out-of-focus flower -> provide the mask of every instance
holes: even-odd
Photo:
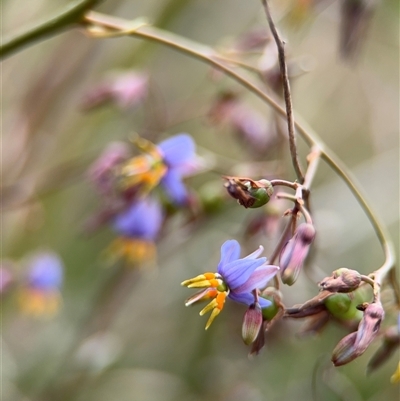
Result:
[[[111,77],[98,84],[86,92],[81,103],[81,108],[84,110],[90,110],[109,102],[113,102],[119,107],[123,109],[133,108],[143,101],[147,95],[148,91],[148,75],[144,73],[133,71],[130,72],[115,74]]]
[[[316,232],[314,226],[308,223],[304,223],[299,225],[293,237],[289,240],[281,251],[280,258],[281,278],[283,283],[290,285],[294,284],[298,277],[309,251],[309,249],[315,237]]]
[[[60,258],[55,253],[49,252],[44,252],[34,255],[29,264],[27,281],[20,290],[19,298],[21,310],[25,313],[35,316],[52,316],[57,312],[61,304],[61,299],[60,290],[63,280],[63,264]]]
[[[89,180],[94,186],[100,195],[107,196],[114,192],[116,186],[115,183],[116,178],[115,174],[117,166],[128,159],[130,155],[128,144],[123,142],[110,142],[101,154],[88,169],[87,176]]]
[[[0,294],[4,294],[10,287],[13,283],[14,279],[11,269],[13,262],[9,260],[3,260],[2,262],[1,260],[0,271]]]
[[[326,290],[332,292],[351,292],[357,289],[361,282],[361,277],[360,273],[354,270],[349,269],[345,268],[341,268],[334,271],[330,277],[327,277],[320,282],[319,285],[322,290]]]
[[[200,313],[201,316],[210,311],[211,313],[206,325],[207,330],[215,318],[222,310],[227,297],[237,302],[249,305],[255,303],[255,298],[252,292],[253,291],[263,287],[273,278],[279,269],[279,266],[268,265],[265,257],[257,258],[263,251],[262,245],[256,251],[244,258],[239,258],[241,249],[239,243],[234,240],[229,240],[224,243],[221,248],[221,258],[217,269],[217,273],[204,273],[192,279],[186,280],[180,284],[192,288],[204,288],[186,301],[184,305],[188,306],[196,302],[212,298],[212,300]],[[261,308],[268,307],[272,302],[260,297],[258,301]]]
[[[241,141],[250,148],[253,153],[262,154],[272,145],[276,138],[275,135],[269,127],[266,119],[261,113],[245,104],[239,99],[237,94],[228,91],[221,93],[212,104],[208,113],[209,121],[213,124],[226,124],[230,126]]]
[[[193,171],[193,166],[195,155],[195,144],[192,138],[186,134],[180,134],[169,138],[156,145],[142,138],[137,139],[135,143],[145,154],[133,158],[129,160],[121,166],[119,174],[120,185],[123,191],[135,189],[141,193],[147,193],[160,183],[173,202],[180,205],[185,204],[188,194],[182,180],[184,176]]]
[[[273,193],[273,187],[270,182],[264,179],[257,181],[248,178],[238,177],[231,177],[225,176],[226,183],[224,185],[231,196],[238,201],[238,203],[246,208],[258,208],[268,203]]]
[[[151,198],[138,199],[125,210],[116,215],[113,220],[112,226],[118,237],[110,245],[107,252],[113,260],[122,258],[134,264],[154,260],[156,256],[156,250],[155,241],[161,228],[163,221],[163,213],[161,207],[157,201]]]
[[[380,325],[384,317],[384,311],[380,302],[370,304],[366,303],[360,306],[360,308],[364,313],[363,317],[361,320],[357,331],[345,336],[337,345],[333,351],[332,356],[332,361],[335,366],[341,366],[350,362],[363,354],[371,343],[376,337],[379,331]]]

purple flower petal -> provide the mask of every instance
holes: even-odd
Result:
[[[195,152],[195,144],[193,140],[189,135],[185,134],[180,134],[165,140],[158,144],[158,146],[162,152],[164,160],[168,166],[173,168],[178,166],[189,161],[194,158]]]
[[[230,299],[236,302],[248,305],[250,305],[254,303],[254,297],[252,293],[243,293],[239,294],[233,293],[231,292],[228,296]],[[262,309],[270,306],[271,305],[271,301],[261,297],[259,297],[259,303]]]
[[[241,249],[239,243],[235,240],[227,240],[221,247],[221,257],[220,261],[218,265],[217,272],[223,276],[225,272],[225,266],[229,263],[239,259]]]
[[[154,240],[160,230],[163,219],[162,211],[158,202],[153,199],[143,199],[135,202],[122,212],[116,216],[113,223],[113,227],[116,232],[121,235],[133,238],[141,238],[147,240]]]
[[[224,274],[221,274],[224,280],[227,284],[230,289],[234,290],[239,287],[246,283],[246,282],[255,270],[266,262],[266,258],[258,258],[260,259],[252,260],[241,259],[232,262],[224,266]]]
[[[265,287],[268,282],[274,277],[279,270],[279,266],[269,265],[264,265],[259,267],[253,272],[245,283],[240,286],[235,288],[233,292],[236,294],[250,292],[255,289]]]
[[[185,186],[182,181],[181,176],[177,170],[173,169],[169,169],[165,176],[161,179],[161,184],[168,195],[175,204],[181,205],[185,204],[187,200],[187,191]]]
[[[42,252],[44,253],[39,253],[34,256],[30,263],[28,281],[30,286],[42,289],[51,289],[58,288],[61,286],[63,279],[63,264],[59,257],[55,253],[49,252]]]

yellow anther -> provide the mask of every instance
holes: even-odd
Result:
[[[215,298],[201,310],[199,314],[202,316],[208,312],[214,309],[215,308],[217,308],[218,304],[216,298]]]
[[[186,280],[181,283],[182,286],[187,286],[190,288],[194,288],[188,286],[194,283],[199,282],[205,281],[209,282],[208,280],[215,277],[215,274],[213,273],[205,273],[200,275],[199,275],[191,279]]]
[[[209,328],[215,318],[219,314],[221,310],[217,308],[214,308],[206,324],[205,329],[206,331]]]

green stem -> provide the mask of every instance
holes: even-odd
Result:
[[[35,42],[41,40],[59,33],[69,25],[80,22],[87,11],[99,3],[104,0],[78,0],[67,6],[67,8],[57,15],[26,30],[2,41],[0,48],[0,59],[6,58],[14,53]]]

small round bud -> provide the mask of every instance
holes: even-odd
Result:
[[[261,186],[262,187],[256,188],[250,186],[249,191],[250,195],[255,199],[254,203],[249,207],[252,208],[258,208],[268,203],[274,191],[273,188],[272,184],[268,181],[264,179],[255,182]]]

